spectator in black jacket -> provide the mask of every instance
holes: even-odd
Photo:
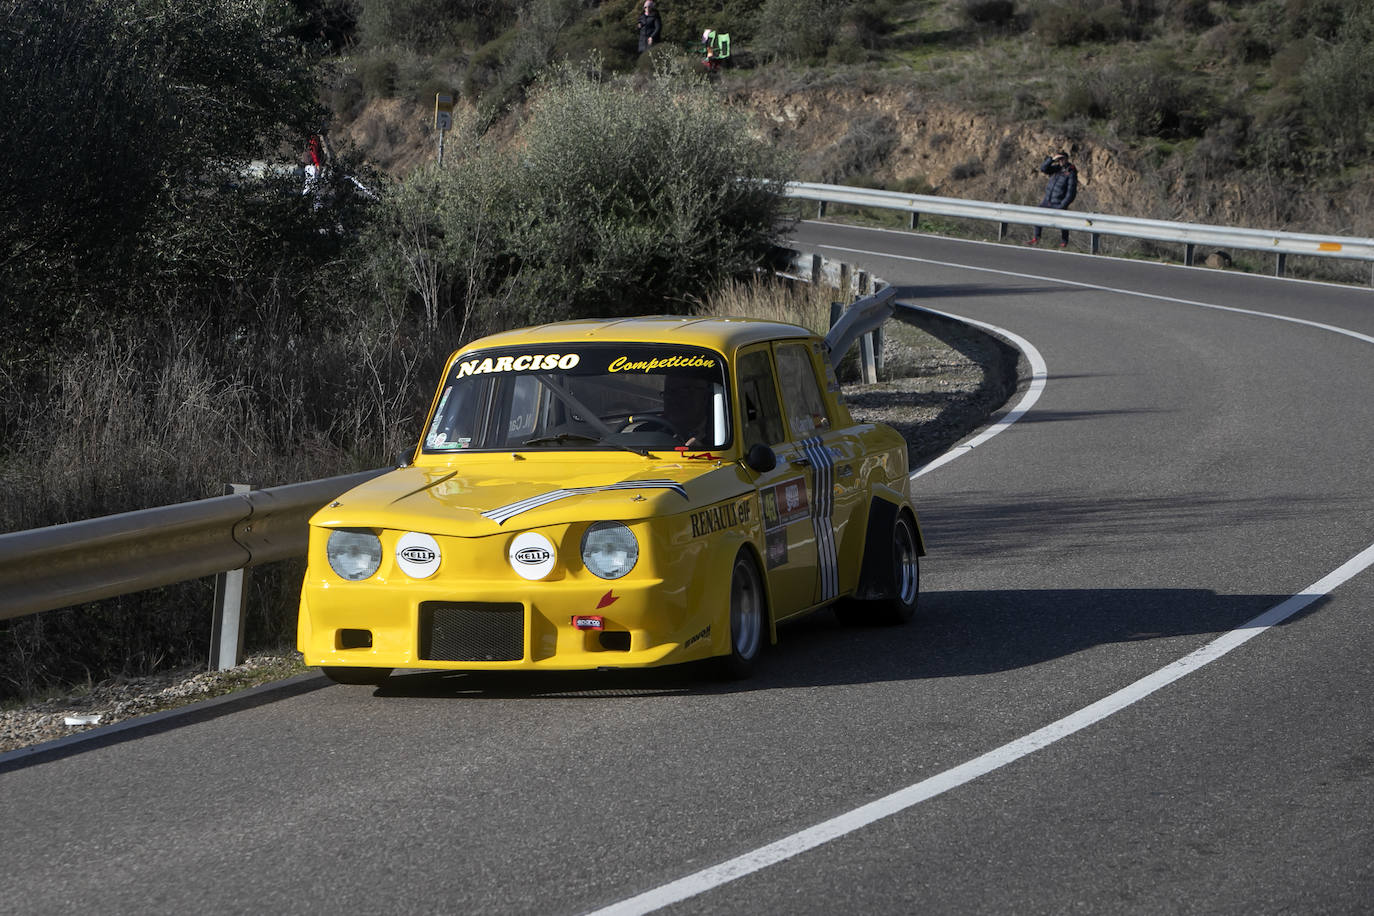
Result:
[[[645,0],[643,7],[643,12],[638,19],[639,52],[642,53],[649,49],[659,38],[662,28],[661,18],[657,10],[654,0]]]
[[[1040,172],[1050,176],[1040,207],[1066,210],[1076,197],[1077,185],[1077,172],[1075,167],[1070,161],[1066,152],[1059,151],[1046,158],[1039,168]],[[1061,229],[1061,240],[1059,248],[1067,247],[1070,232],[1066,229]],[[1035,226],[1029,244],[1038,244],[1042,227]]]

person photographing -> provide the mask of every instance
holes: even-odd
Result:
[[[1045,208],[1064,210],[1075,200],[1077,189],[1077,171],[1065,151],[1058,151],[1050,154],[1039,167],[1038,171],[1050,176],[1042,200],[1038,206]],[[1061,229],[1060,248],[1068,247],[1069,230]],[[1035,226],[1029,244],[1038,244],[1042,227]]]

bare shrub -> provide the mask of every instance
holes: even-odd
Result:
[[[896,120],[887,115],[875,115],[853,119],[844,134],[824,149],[816,162],[810,164],[808,171],[819,175],[822,182],[841,182],[854,175],[870,173],[882,166],[901,142]]]
[[[964,18],[970,23],[976,26],[1004,26],[1011,23],[1015,16],[1015,0],[963,0],[961,11]]]

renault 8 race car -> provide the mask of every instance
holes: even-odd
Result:
[[[589,669],[664,665],[712,659],[724,676],[745,676],[780,622],[840,601],[845,612],[892,622],[907,621],[915,611],[923,542],[908,492],[908,458],[903,438],[885,425],[853,423],[832,365],[835,331],[825,340],[796,325],[740,319],[650,317],[610,321],[581,320],[501,333],[473,342],[451,356],[410,463],[352,489],[313,516],[297,639],[306,663],[343,683],[381,684],[393,669]]]

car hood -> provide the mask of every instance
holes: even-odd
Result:
[[[607,519],[625,521],[680,512],[737,496],[749,487],[737,463],[699,460],[569,467],[566,461],[556,463],[508,456],[497,458],[467,458],[452,465],[411,467],[394,470],[350,490],[315,515],[310,522],[316,526],[390,528],[456,536],[477,536],[571,522]]]

